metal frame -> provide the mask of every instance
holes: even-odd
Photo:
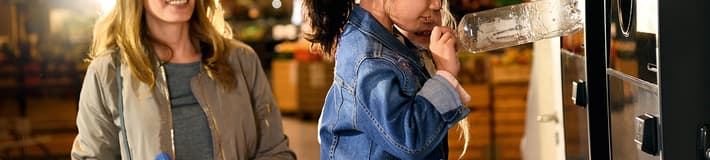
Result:
[[[587,112],[589,132],[589,159],[610,159],[609,122],[608,107],[608,95],[607,88],[608,84],[606,75],[607,57],[609,42],[609,28],[607,25],[609,21],[608,16],[610,12],[607,6],[609,2],[603,1],[587,0],[585,6],[585,19],[585,39],[587,79],[588,99]]]

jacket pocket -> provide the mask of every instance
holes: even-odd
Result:
[[[273,110],[271,104],[267,103],[263,104],[261,104],[256,107],[255,110],[255,118],[258,122],[256,123],[260,124],[264,124],[264,127],[269,127],[270,125],[267,117],[272,111]]]

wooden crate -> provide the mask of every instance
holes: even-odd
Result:
[[[298,79],[297,92],[299,96],[298,103],[299,112],[311,115],[317,115],[321,113],[325,98],[333,80],[333,71],[334,67],[331,63],[316,61],[309,62],[298,62],[298,71],[297,75]]]
[[[485,148],[491,144],[490,140],[490,114],[489,110],[485,109],[477,109],[479,110],[474,110],[468,115],[467,119],[469,123],[470,139],[467,150],[466,155],[461,159],[485,159],[484,153],[486,153]],[[463,152],[464,138],[458,139],[461,132],[457,125],[450,129],[448,134],[449,152],[449,159],[458,159],[458,156]]]
[[[281,111],[285,113],[292,113],[314,115],[319,114],[323,105],[327,92],[332,83],[333,77],[333,66],[331,63],[315,61],[311,62],[302,62],[291,60],[274,60],[272,63],[272,75],[271,84],[274,91],[274,95]]]
[[[507,97],[503,97],[501,98],[496,98],[494,101],[494,105],[496,113],[498,111],[518,110],[524,110],[527,104],[526,105],[527,101],[524,97],[517,97],[513,98]]]
[[[491,67],[491,77],[490,81],[494,84],[516,83],[525,82],[529,81],[530,73],[530,65],[511,65],[509,66],[495,66]]]
[[[494,95],[496,99],[507,97],[526,97],[527,93],[528,87],[527,81],[523,82],[511,84],[495,85],[494,84],[493,95]]]
[[[297,92],[297,65],[296,61],[292,60],[272,60],[271,83],[271,87],[277,103],[281,112],[288,113],[296,112],[298,109],[297,107],[299,98]]]
[[[526,115],[525,110],[518,110],[516,111],[498,111],[494,113],[494,121],[503,124],[523,124],[526,118]]]
[[[524,133],[525,127],[527,99],[529,74],[530,70],[530,66],[508,66],[504,67],[492,67],[492,97],[493,108],[492,112],[493,120],[493,128],[495,136],[494,140],[496,151],[496,159],[503,160],[517,160],[521,159],[520,147],[521,139]]]
[[[521,159],[520,146],[521,139],[524,133],[526,116],[526,111],[529,74],[529,66],[508,66],[504,67],[493,67],[491,73],[492,77],[490,84],[470,85],[461,85],[472,97],[472,101],[466,105],[472,109],[472,113],[469,116],[471,139],[467,153],[462,159],[489,159],[494,153],[497,160],[498,159],[508,160],[506,159],[516,160]],[[463,149],[462,140],[458,140],[459,130],[455,127],[449,130],[449,159],[457,159]],[[494,151],[492,147],[496,147]]]
[[[471,96],[471,100],[470,102],[466,104],[469,108],[474,109],[488,108],[490,104],[490,86],[487,84],[461,84],[462,88]]]
[[[468,150],[467,151],[463,157],[461,157],[461,160],[486,160],[488,156],[487,150],[483,147],[473,147],[473,148],[469,146]],[[449,156],[449,160],[459,160],[459,157],[463,151],[461,147],[461,149],[454,149],[450,148]]]

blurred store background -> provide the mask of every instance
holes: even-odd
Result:
[[[77,132],[75,123],[78,95],[87,65],[84,61],[92,38],[92,27],[101,12],[111,8],[113,0],[0,0],[0,159],[68,159],[72,141]],[[284,115],[284,128],[299,159],[318,159],[317,136],[317,121],[326,92],[332,82],[333,64],[308,51],[309,43],[300,37],[300,0],[221,0],[227,19],[231,24],[236,38],[252,46],[257,52],[270,80],[280,108]],[[470,117],[473,138],[463,159],[521,159],[520,144],[524,129],[529,78],[532,59],[533,45],[528,44],[520,46],[476,54],[460,53],[462,70],[458,78],[473,99],[468,105],[472,110]],[[522,2],[522,0],[451,0],[452,11],[459,19],[463,14]],[[456,159],[463,148],[463,140],[458,141],[458,131],[454,127],[449,136],[451,159]]]

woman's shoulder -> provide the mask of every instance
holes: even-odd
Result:
[[[230,47],[231,49],[230,54],[256,54],[254,49],[252,47],[245,43],[241,41],[237,40],[230,40]]]
[[[243,42],[238,40],[230,40],[230,50],[228,54],[228,57],[230,57],[230,61],[238,60],[242,59],[240,60],[254,59],[254,58],[258,59],[258,57],[255,50],[250,46]]]
[[[89,71],[104,73],[109,70],[114,70],[115,68],[115,61],[114,56],[117,54],[118,50],[116,49],[109,49],[107,50],[99,53],[92,57],[90,61],[88,62],[90,63],[87,69],[87,73]]]
[[[233,68],[252,68],[255,66],[259,66],[260,60],[255,50],[251,47],[243,42],[236,40],[231,40],[230,43],[230,49],[227,56],[226,54],[228,61]],[[250,70],[252,69],[248,69],[246,70]]]
[[[115,78],[116,64],[113,57],[117,54],[117,50],[107,50],[93,56],[91,58],[87,63],[89,63],[85,73],[85,79],[90,79],[88,78],[94,79],[98,83],[103,84],[110,83]]]

